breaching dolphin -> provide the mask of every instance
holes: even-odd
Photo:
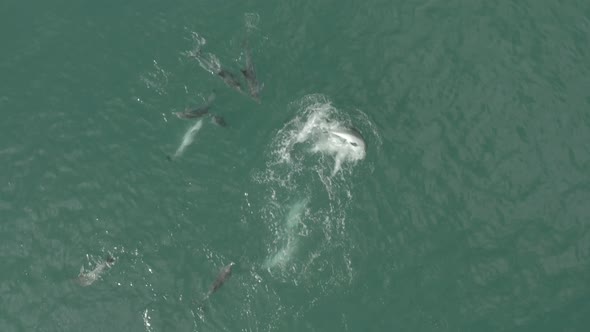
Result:
[[[355,148],[359,148],[366,151],[366,144],[364,139],[360,132],[356,129],[351,127],[345,128],[338,128],[329,130],[330,134],[334,135],[342,139],[348,143]]]

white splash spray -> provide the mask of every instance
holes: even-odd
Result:
[[[309,144],[307,151],[325,156],[330,156],[335,160],[331,175],[335,175],[341,170],[343,163],[354,164],[358,161],[364,159],[366,155],[366,145],[364,140],[356,130],[348,128],[348,121],[337,118],[341,113],[326,99],[316,95],[311,95],[308,99],[302,113],[289,122],[278,134],[280,145],[276,152],[281,162],[292,163],[293,154],[295,146],[301,144]]]
[[[274,277],[319,291],[324,292],[352,281],[354,273],[350,259],[351,253],[355,245],[347,230],[348,210],[354,198],[353,190],[354,178],[362,174],[371,174],[371,162],[364,161],[367,155],[367,139],[372,142],[376,153],[380,148],[380,139],[374,126],[364,113],[359,110],[350,112],[339,110],[323,95],[316,94],[307,96],[292,104],[293,116],[273,137],[267,148],[265,168],[253,175],[253,182],[261,186],[261,195],[247,196],[247,209],[252,210],[257,222],[262,221],[269,231],[269,241],[266,248],[267,254],[262,266]],[[323,271],[321,278],[316,271]]]

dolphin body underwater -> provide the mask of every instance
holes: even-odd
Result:
[[[227,69],[223,68],[220,63],[206,59],[202,52],[200,47],[190,54],[190,57],[195,58],[201,65],[204,69],[221,78],[224,83],[229,87],[241,93],[244,93],[240,82],[238,78],[232,72]]]
[[[241,69],[241,72],[245,79],[249,89],[250,96],[258,103],[260,103],[260,93],[264,85],[259,83],[257,79],[255,70],[247,40],[245,40],[243,44],[245,56],[245,68]]]
[[[178,118],[188,120],[195,119],[206,116],[212,116],[212,122],[222,127],[226,127],[227,123],[224,117],[220,115],[211,113],[209,110],[211,109],[213,101],[215,100],[215,91],[210,94],[205,104],[201,106],[194,109],[187,109],[182,112],[173,112]]]
[[[95,281],[99,279],[103,272],[110,268],[114,265],[115,261],[113,257],[109,255],[105,261],[98,263],[94,269],[89,271],[85,271],[83,266],[81,267],[80,272],[78,276],[75,280],[75,282],[82,286],[88,286],[92,285]]]
[[[218,274],[214,281],[211,285],[207,293],[199,303],[198,308],[203,310],[204,306],[204,302],[223,285],[232,274],[232,268],[235,264],[234,262],[230,262],[230,263],[222,268]],[[195,303],[197,302],[192,302]]]
[[[211,108],[212,104],[215,99],[215,92],[211,93],[207,100],[205,104],[201,106],[191,110],[188,109],[182,112],[174,112],[174,113],[178,118],[183,119],[193,119],[201,117],[209,114],[209,109]]]
[[[205,298],[206,299],[220,288],[231,275],[232,271],[232,267],[236,264],[233,262],[229,262],[231,263],[222,268],[215,280],[210,287],[210,288]]]

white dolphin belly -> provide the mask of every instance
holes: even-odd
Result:
[[[332,134],[343,139],[344,140],[354,147],[360,148],[364,150],[366,149],[366,145],[364,140],[361,135],[357,132],[353,130],[344,128],[335,129],[328,131]]]

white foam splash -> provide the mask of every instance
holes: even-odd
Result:
[[[244,209],[250,211],[244,218],[255,215],[255,220],[262,222],[269,232],[266,254],[262,266],[275,278],[311,289],[318,294],[329,292],[353,280],[354,275],[351,251],[356,246],[347,229],[349,204],[354,200],[353,177],[359,168],[365,173],[371,170],[370,162],[365,161],[367,156],[366,143],[359,132],[371,142],[376,142],[375,151],[379,151],[380,143],[375,127],[362,111],[347,112],[338,109],[323,95],[316,94],[307,96],[289,106],[294,116],[276,134],[270,141],[266,151],[264,169],[253,174],[253,183],[261,186],[259,195],[248,195],[244,202]]]
[[[324,155],[331,156],[334,160],[334,165],[331,174],[333,176],[340,171],[343,163],[354,163],[365,158],[366,154],[366,148],[365,144],[354,146],[341,137],[332,133],[335,132],[346,130],[349,125],[346,121],[338,119],[339,111],[333,106],[330,101],[321,96],[314,95],[310,102],[304,109],[301,115],[297,116],[284,127],[278,134],[280,142],[280,146],[276,151],[281,162],[290,162],[293,160],[292,155],[294,149],[297,144],[306,143],[310,145],[308,151]]]

